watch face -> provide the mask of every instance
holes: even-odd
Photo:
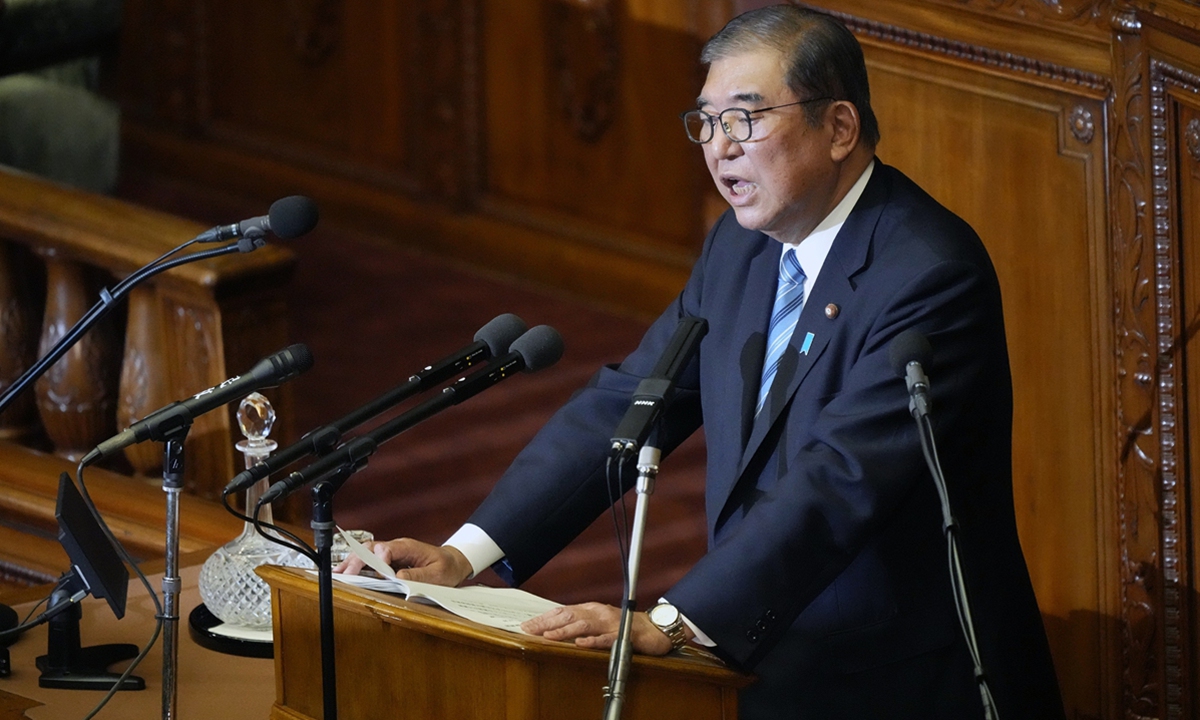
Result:
[[[666,628],[678,622],[680,615],[677,608],[668,604],[660,604],[651,608],[648,614],[652,622],[657,626],[661,628]]]

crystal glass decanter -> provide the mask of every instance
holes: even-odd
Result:
[[[199,578],[199,592],[209,611],[223,622],[260,630],[271,630],[270,587],[253,571],[256,567],[266,564],[313,568],[313,563],[309,559],[288,548],[265,539],[247,522],[240,536],[218,549],[204,563]],[[247,469],[261,463],[279,445],[268,437],[275,420],[275,413],[268,400],[259,393],[252,393],[240,403],[237,415],[239,426],[245,438],[235,446],[243,453]],[[246,491],[246,514],[252,513],[258,499],[268,486],[270,479],[264,478]],[[260,521],[267,524],[273,521],[271,507],[267,504],[259,514]]]

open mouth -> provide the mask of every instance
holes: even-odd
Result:
[[[733,196],[738,197],[747,195],[756,187],[756,183],[750,182],[735,176],[726,176],[721,179],[723,183],[728,188]]]

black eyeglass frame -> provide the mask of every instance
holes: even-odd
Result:
[[[712,141],[715,136],[714,126],[719,120],[723,132],[731,142],[739,143],[749,141],[753,136],[753,120],[751,116],[773,110],[799,105],[803,105],[815,102],[836,99],[831,96],[824,96],[753,110],[737,107],[727,108],[716,115],[711,114],[698,109],[683,111],[679,116],[683,122],[688,139],[693,143],[702,145]],[[726,113],[741,114],[745,119],[747,130],[746,137],[741,139],[734,138],[729,132],[727,124],[721,120]],[[709,130],[709,138],[702,140],[696,140],[688,129],[688,116],[701,116],[706,119]]]

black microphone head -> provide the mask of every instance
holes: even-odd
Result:
[[[889,360],[895,372],[902,377],[906,376],[906,366],[913,361],[920,363],[923,368],[929,365],[932,358],[932,348],[925,336],[917,330],[911,328],[901,332],[891,342],[889,349]]]
[[[488,347],[491,357],[498,357],[508,352],[510,347],[514,341],[526,332],[527,326],[525,322],[515,314],[506,313],[496,317],[480,328],[474,337],[475,341],[482,342]]]
[[[266,359],[271,363],[275,372],[279,374],[278,382],[284,382],[310,369],[314,363],[314,358],[309,348],[300,342],[277,352]]]
[[[539,325],[529,330],[513,341],[510,347],[510,352],[518,353],[524,361],[524,372],[535,372],[555,364],[562,356],[564,349],[563,341],[558,332],[548,325]]]
[[[317,225],[319,214],[317,207],[313,201],[305,196],[296,195],[283,198],[276,201],[270,206],[268,215],[269,223],[269,229],[278,237],[282,239],[289,239],[301,236],[311,231]]]

